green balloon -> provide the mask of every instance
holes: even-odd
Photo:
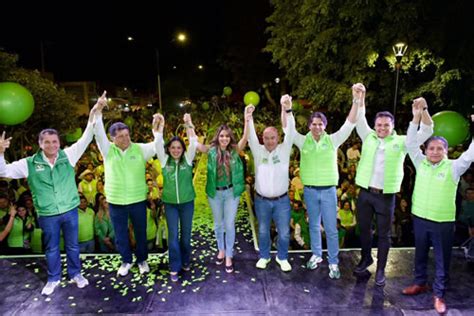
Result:
[[[29,118],[33,112],[34,108],[34,100],[32,95],[26,88],[19,84],[11,82],[0,83],[0,124],[11,125],[20,124]]]
[[[461,114],[453,111],[443,111],[435,114],[432,118],[434,122],[434,136],[442,136],[447,140],[450,147],[455,146],[464,142],[469,136],[469,124],[468,120],[464,118]]]
[[[82,135],[82,128],[79,127],[77,128],[71,132],[67,134],[66,135],[66,141],[69,143],[76,142]]]
[[[205,101],[206,102],[203,102],[201,106],[204,111],[205,109],[205,111],[209,110],[209,102]]]
[[[224,86],[223,93],[226,96],[230,96],[232,93],[232,88],[228,86],[226,86],[225,88]]]
[[[259,96],[256,92],[252,91],[248,91],[244,96],[244,104],[247,105],[251,104],[255,106],[257,106],[258,105],[260,101],[260,97]]]
[[[124,123],[130,128],[132,128],[135,122],[135,119],[133,117],[129,116],[124,120]]]

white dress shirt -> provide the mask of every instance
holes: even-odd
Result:
[[[87,148],[93,137],[93,123],[89,122],[80,139],[75,143],[69,147],[64,149],[64,152],[68,159],[72,167],[74,167],[81,157],[84,152]],[[10,164],[6,164],[6,162],[4,158],[4,154],[0,154],[0,177],[4,177],[8,178],[15,179],[27,178],[29,174],[27,162],[26,158],[21,159]],[[56,164],[57,156],[52,164],[42,151],[43,158],[53,169],[55,162]]]
[[[416,134],[419,126],[411,121],[407,133],[406,144],[408,152],[416,170],[420,164],[426,157],[422,152],[419,146],[416,141]],[[458,159],[453,160],[452,167],[452,174],[453,180],[456,184],[460,179],[461,175],[469,168],[471,164],[474,160],[474,142],[471,143],[467,151],[462,154]],[[434,169],[439,163],[431,165]]]
[[[264,146],[260,144],[254,126],[253,120],[249,120],[249,145],[254,159],[256,176],[255,177],[255,187],[258,194],[264,197],[272,198],[281,196],[288,191],[289,177],[289,165],[294,133],[290,131],[295,130],[294,126],[295,122],[292,114],[287,115],[287,128],[284,129],[285,135],[283,143],[279,144],[271,153]]]

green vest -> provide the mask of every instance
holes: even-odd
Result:
[[[399,192],[402,180],[403,180],[403,164],[406,156],[405,137],[397,135],[395,133],[385,138],[385,147],[384,154],[385,158],[384,169],[384,184],[383,193],[389,194]],[[380,141],[375,132],[371,132],[363,142],[361,157],[357,170],[356,177],[356,183],[357,185],[366,189],[369,187],[370,182],[373,172],[376,152]]]
[[[51,216],[65,213],[75,208],[79,205],[80,201],[75,180],[75,172],[63,150],[59,150],[57,159],[53,168],[44,160],[41,151],[30,157],[26,158],[28,167],[28,181],[31,191],[35,208],[39,216]]]
[[[31,248],[33,253],[43,253],[42,236],[42,230],[39,228],[34,228],[34,229],[31,233],[31,244],[30,242]]]
[[[163,187],[162,200],[166,203],[177,204],[190,202],[196,197],[193,183],[193,168],[186,162],[184,156],[178,164],[177,164],[175,160],[170,157],[168,157],[167,161],[162,170],[163,176]]]
[[[153,240],[156,238],[157,226],[155,220],[152,216],[152,212],[151,209],[147,208],[147,226],[146,230],[147,240]]]
[[[349,226],[353,224],[353,219],[355,215],[354,215],[352,211],[349,210],[347,211],[343,209],[339,209],[339,210],[338,214],[341,221],[341,225],[344,227]]]
[[[94,220],[95,214],[93,210],[87,207],[85,211],[78,209],[78,241],[81,242],[87,242],[94,239]]]
[[[15,216],[12,228],[9,234],[8,235],[8,246],[12,248],[23,248],[24,246],[24,242],[25,240],[29,240],[29,232],[24,231],[24,224],[23,220],[19,217]]]
[[[300,169],[301,178],[303,185],[322,186],[333,186],[337,185],[339,176],[337,165],[337,150],[334,146],[329,135],[326,133],[321,136],[319,142],[315,141],[310,131],[306,136],[301,152]]]
[[[147,194],[148,190],[145,179],[146,165],[141,148],[136,144],[132,143],[124,154],[115,144],[111,144],[105,162],[105,192],[109,203],[120,205],[127,205],[147,200]]]
[[[422,218],[437,222],[448,222],[455,221],[456,208],[455,203],[456,192],[458,184],[453,181],[452,172],[452,161],[447,159],[442,160],[439,165],[435,167],[425,159],[421,162],[416,171],[416,177],[412,200],[412,214]]]
[[[233,193],[234,197],[238,197],[244,192],[245,188],[245,182],[244,175],[243,164],[238,154],[235,150],[232,150],[231,155],[230,167],[231,171],[231,182],[233,186]],[[212,147],[209,151],[208,156],[207,171],[206,194],[213,199],[216,195],[217,171],[217,151],[215,147]]]

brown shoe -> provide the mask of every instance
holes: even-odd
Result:
[[[434,307],[437,313],[438,312],[440,314],[444,314],[446,313],[447,309],[444,299],[436,296],[434,296]]]
[[[404,289],[402,292],[405,295],[417,295],[428,291],[429,289],[430,288],[426,285],[420,285],[414,284]]]

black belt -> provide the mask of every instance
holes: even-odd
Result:
[[[335,187],[330,185],[328,186],[320,186],[308,185],[304,185],[304,187],[312,189],[328,189],[333,187]]]
[[[265,197],[261,195],[257,192],[256,191],[256,195],[260,198],[262,199],[274,201],[282,198],[286,196],[288,194],[286,193],[285,193],[277,197]]]
[[[229,189],[233,187],[233,184],[229,184],[228,186],[216,187],[216,190],[222,191],[220,190],[225,190]]]
[[[372,187],[368,187],[368,189],[366,189],[366,191],[377,194],[383,194],[383,189],[374,188]]]

